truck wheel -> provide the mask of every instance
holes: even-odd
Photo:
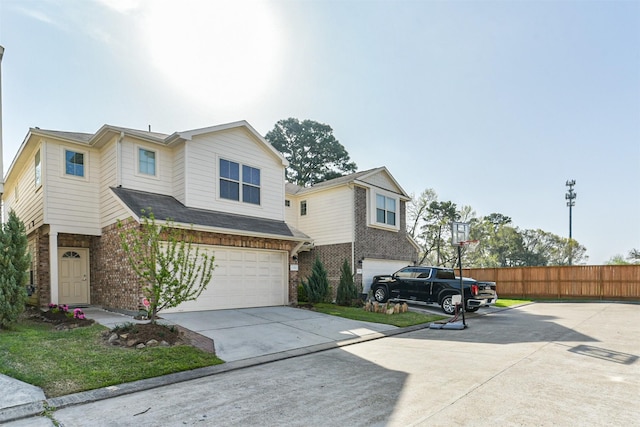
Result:
[[[382,287],[378,287],[374,289],[373,295],[375,300],[381,303],[387,302],[388,298],[388,294],[386,288]]]
[[[450,315],[456,314],[455,313],[455,306],[452,301],[452,297],[450,294],[449,296],[445,296],[441,302],[441,306],[445,314]]]

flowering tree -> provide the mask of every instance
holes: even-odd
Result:
[[[0,228],[0,328],[6,327],[10,323],[15,322],[24,309],[27,298],[26,286],[28,279],[28,271],[30,263],[30,256],[27,251],[27,239],[24,225],[13,211],[10,211],[7,223]]]
[[[173,308],[184,302],[197,299],[211,281],[214,264],[214,257],[201,250],[199,246],[193,244],[193,240],[187,230],[175,228],[172,221],[166,221],[164,225],[158,226],[151,211],[147,217],[143,212],[139,227],[127,229],[119,222],[121,245],[131,266],[143,284],[143,292],[148,304],[148,316],[152,323],[156,322],[158,312],[167,308]]]

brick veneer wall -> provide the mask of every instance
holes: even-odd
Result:
[[[411,264],[417,261],[417,251],[407,238],[406,227],[406,202],[400,201],[398,217],[400,221],[399,232],[394,232],[367,226],[367,215],[368,211],[367,202],[367,189],[360,187],[355,187],[355,235],[354,256],[355,260],[362,260],[366,258],[402,260],[407,261],[407,264]],[[356,275],[356,284],[362,288],[362,275]]]
[[[102,236],[93,239],[91,247],[91,301],[93,305],[99,305],[106,308],[135,311],[140,309],[143,296],[142,288],[136,275],[129,263],[122,248],[119,233],[140,226],[137,222],[130,219],[123,222],[123,228],[119,229],[116,223],[102,228]]]
[[[27,237],[29,250],[31,257],[31,266],[33,273],[33,283],[29,283],[35,287],[35,291],[29,299],[28,304],[36,306],[47,306],[51,300],[50,293],[49,268],[49,261],[48,257],[49,251],[49,242],[48,235],[44,235],[43,228],[41,227],[31,232]]]
[[[135,274],[130,266],[120,245],[119,231],[116,224],[104,228],[102,236],[94,240],[92,246],[92,276],[91,299],[93,304],[111,308],[134,311],[139,309],[143,294],[142,289]],[[275,239],[267,239],[245,236],[238,236],[198,231],[189,231],[194,243],[211,245],[243,248],[277,250],[287,251],[289,255],[289,263],[295,263],[291,257],[291,252],[295,246],[295,242]],[[289,304],[297,302],[297,291],[298,273],[294,271],[289,271]],[[137,227],[138,223],[130,219],[122,223],[125,228]]]
[[[340,278],[340,273],[342,265],[345,259],[348,261],[352,269],[352,243],[344,243],[339,244],[316,246],[312,250],[299,253],[299,272],[298,276],[299,280],[298,285],[302,280],[306,280],[311,275],[312,267],[316,257],[319,257],[327,273],[330,285],[332,288],[332,300],[336,300],[335,299]]]

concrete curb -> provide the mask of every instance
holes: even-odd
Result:
[[[47,409],[56,410],[71,406],[93,402],[156,388],[177,383],[255,366],[310,354],[334,349],[429,328],[430,323],[418,325],[370,334],[360,337],[339,341],[320,344],[246,359],[229,362],[223,364],[170,374],[93,390],[47,399],[43,401],[14,406],[0,410],[0,424],[40,415]]]

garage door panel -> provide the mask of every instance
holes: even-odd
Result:
[[[212,281],[196,301],[185,302],[176,308],[165,311],[168,312],[193,311],[283,305],[288,304],[288,272],[286,267],[287,253],[285,252],[201,246],[201,250],[205,249],[215,256],[215,263],[216,267],[212,275]]]
[[[396,260],[370,259],[365,259],[363,262],[363,289],[365,293],[369,291],[374,275],[391,274],[410,264],[408,261]]]

